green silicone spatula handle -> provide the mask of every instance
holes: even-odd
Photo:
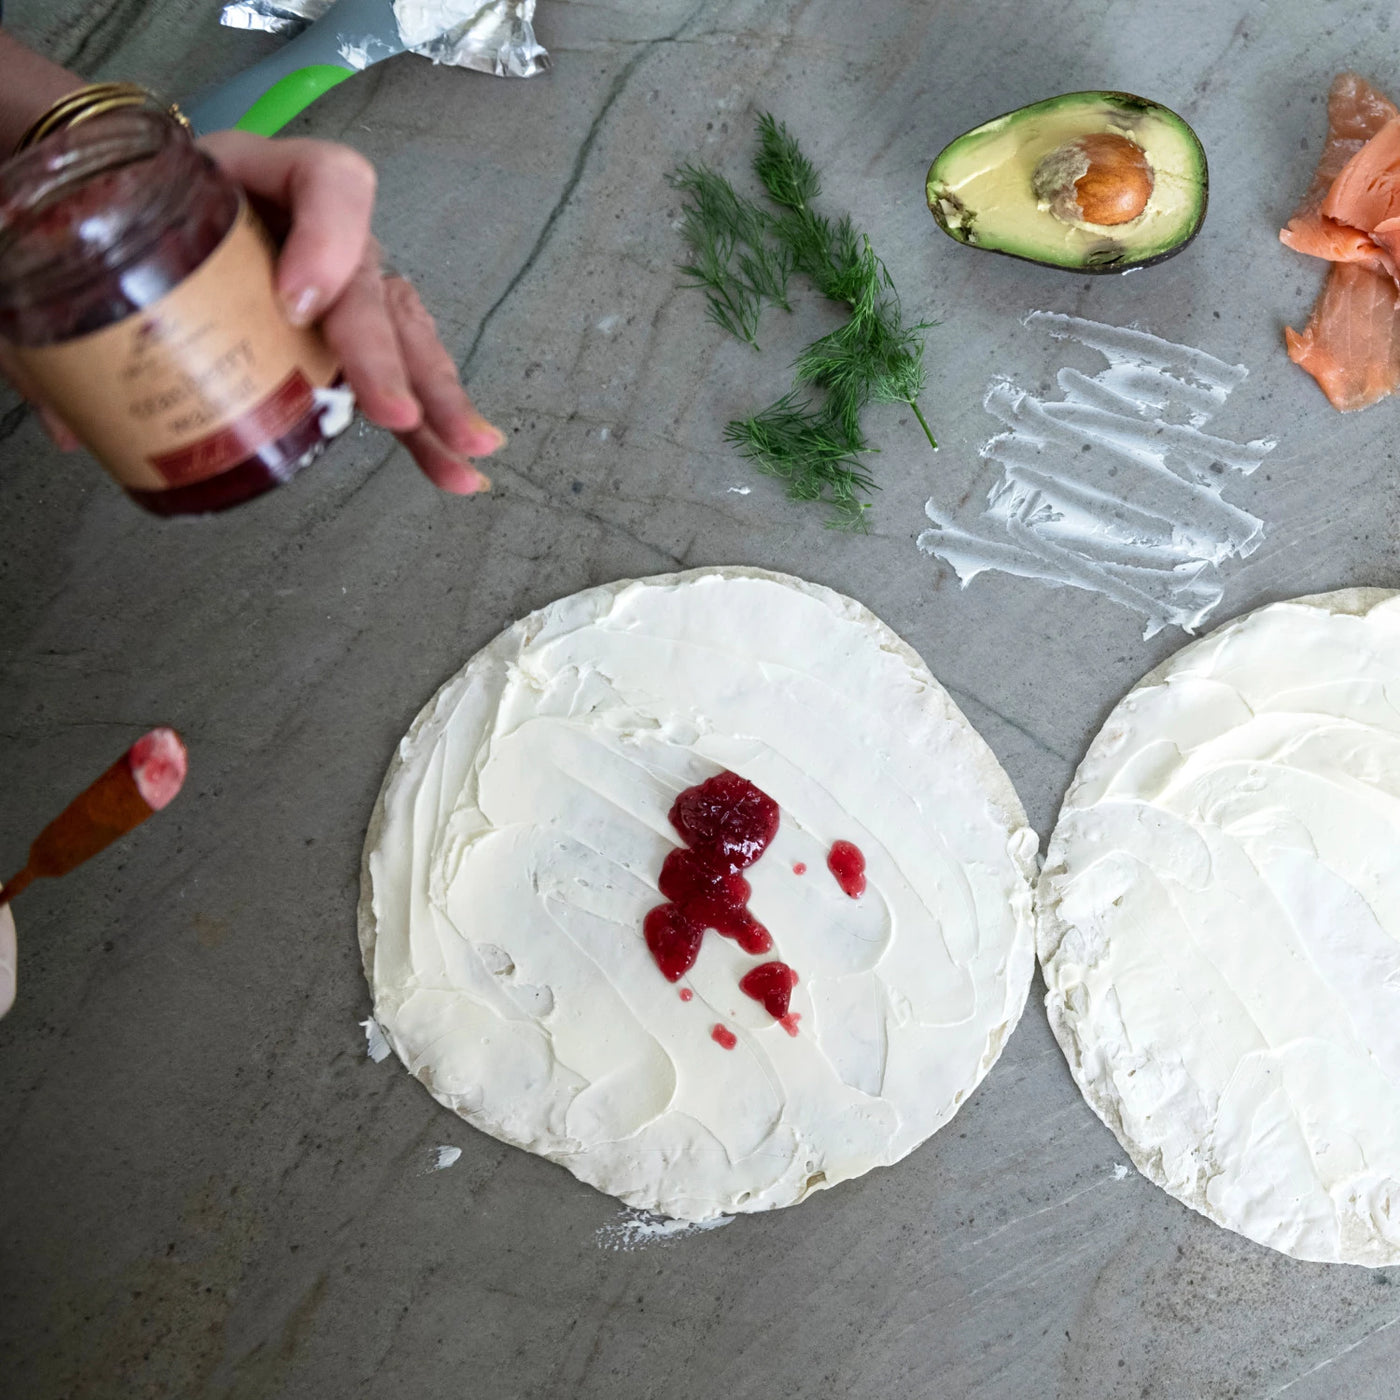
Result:
[[[404,47],[393,12],[393,0],[338,0],[326,14],[272,54],[225,83],[195,98],[184,110],[197,134],[232,128],[273,135],[321,95],[365,66],[402,52]],[[344,56],[354,54],[354,63]]]

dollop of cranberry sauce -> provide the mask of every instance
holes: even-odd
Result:
[[[679,906],[670,903],[652,908],[645,917],[643,928],[645,940],[659,969],[668,980],[675,982],[694,964],[703,938],[704,926],[689,919]]]
[[[840,840],[833,843],[828,856],[828,867],[843,892],[852,898],[858,898],[866,890],[865,859],[862,852],[851,842]]]
[[[758,860],[771,842],[780,824],[778,803],[747,780],[727,770],[679,794],[668,816],[686,846],[668,853],[659,876],[659,889],[669,902],[649,910],[643,925],[645,940],[662,975],[674,983],[695,964],[706,928],[734,939],[745,952],[756,955],[772,951],[773,938],[746,907],[752,888],[740,872]],[[783,962],[769,961],[752,970],[740,981],[740,988],[763,1004],[793,1034],[796,1024],[788,1015],[788,1002],[798,975]],[[712,1037],[727,1049],[733,1045],[717,1033]]]
[[[736,872],[720,872],[706,865],[694,851],[678,849],[669,853],[664,861],[659,881],[660,891],[692,921],[734,939],[745,952],[760,955],[773,947],[770,934],[749,912],[747,905],[751,890],[747,880]]]
[[[783,1021],[788,1017],[791,992],[798,979],[795,970],[780,961],[770,961],[755,967],[742,978],[739,984],[740,988],[745,994],[762,1003],[771,1016],[778,1021]]]
[[[779,826],[779,811],[777,803],[746,779],[727,770],[679,794],[670,811],[668,819],[689,847],[707,864],[718,870],[739,871],[754,863],[771,842]]]

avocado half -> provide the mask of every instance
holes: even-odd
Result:
[[[1123,92],[1088,91],[1066,94],[1006,113],[957,137],[934,159],[926,181],[927,202],[938,225],[958,242],[1041,264],[1086,273],[1121,272],[1159,262],[1181,251],[1192,240],[1205,219],[1208,190],[1207,158],[1198,137],[1182,117],[1156,102]],[[1151,190],[1140,213],[1126,222],[1103,226],[1054,212],[1044,190],[1044,171],[1084,137],[1106,135],[1125,138],[1140,148],[1151,175]]]

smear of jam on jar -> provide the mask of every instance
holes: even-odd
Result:
[[[843,892],[852,898],[857,898],[864,893],[867,884],[865,872],[866,867],[863,853],[853,843],[843,840],[833,843],[828,856],[827,865]]]
[[[778,803],[742,776],[726,771],[678,794],[668,818],[687,846],[668,853],[660,872],[659,889],[669,902],[649,911],[644,920],[644,937],[661,973],[674,983],[694,965],[707,927],[735,940],[745,952],[759,956],[773,948],[772,936],[747,908],[752,888],[740,872],[756,862],[772,841],[780,823]],[[791,983],[774,1018],[781,1021],[787,1014]],[[787,965],[767,962],[754,971]],[[795,1035],[795,1024],[785,1026]]]
[[[711,1031],[711,1038],[724,1049],[731,1050],[737,1045],[737,1038],[734,1033],[721,1024],[716,1024]]]

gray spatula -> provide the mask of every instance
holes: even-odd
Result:
[[[274,134],[323,93],[369,65],[403,52],[405,47],[393,11],[393,0],[338,0],[327,13],[271,55],[220,86],[197,96],[186,107],[186,114],[198,133],[234,128],[264,135]],[[456,25],[445,24],[443,34]]]

